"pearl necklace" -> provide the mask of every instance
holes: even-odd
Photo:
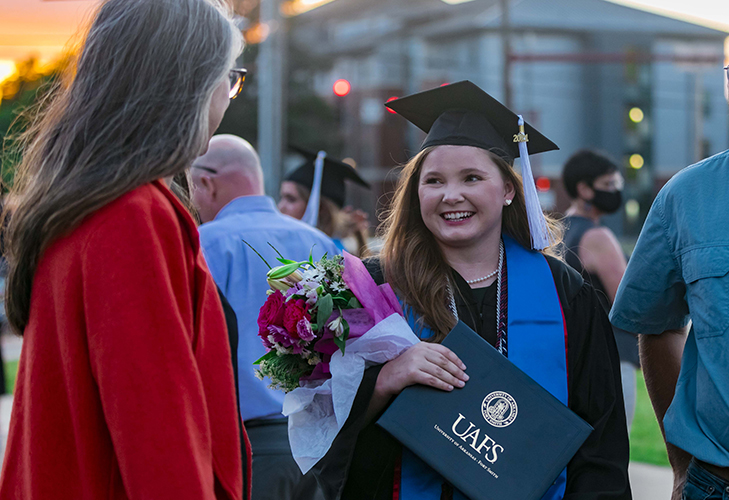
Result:
[[[502,266],[504,253],[503,248],[503,243],[500,243],[500,249],[499,260],[498,264],[497,269],[485,276],[475,279],[470,280],[466,280],[466,283],[471,284],[477,283],[488,279],[492,277],[498,273]]]
[[[497,337],[500,327],[501,296],[502,284],[502,275],[504,252],[503,239],[500,243],[500,253],[497,273],[496,312],[496,325]],[[449,281],[447,288],[449,303],[449,308],[455,319],[459,322],[459,317],[454,295]],[[498,344],[497,349],[500,353],[505,355],[504,345]],[[486,278],[482,278],[479,280],[474,281],[481,281]]]
[[[496,273],[492,273],[492,275],[497,273],[497,308],[496,306],[497,314],[497,331],[498,327],[500,306],[501,280],[501,273],[503,266],[504,251],[503,240],[500,243],[500,251],[498,267]],[[448,300],[449,298],[449,308],[457,321],[459,320],[459,317],[452,288],[451,289],[450,280],[447,286]],[[485,278],[481,278],[480,280],[474,280],[477,281],[481,281]]]

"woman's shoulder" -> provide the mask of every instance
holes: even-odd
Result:
[[[369,257],[363,260],[364,265],[377,285],[381,285],[385,283],[384,273],[383,272],[380,257],[378,256],[372,256],[374,257]]]
[[[622,253],[618,239],[610,228],[603,226],[595,226],[585,231],[581,241],[582,246],[591,251],[603,255],[611,253],[612,250],[615,253]]]
[[[159,249],[179,249],[181,240],[188,239],[193,242],[193,233],[197,238],[197,232],[191,218],[186,222],[182,209],[175,204],[174,195],[157,181],[136,188],[126,193],[99,209],[84,221],[75,233],[79,238],[87,251],[101,242],[113,242],[125,246],[132,244],[144,245],[149,244]]]
[[[175,215],[175,208],[169,199],[175,195],[160,181],[155,181],[151,183],[144,184],[126,193],[115,200],[108,205],[109,211],[128,211],[163,215],[161,214]]]
[[[113,220],[115,225],[129,225],[136,226],[157,227],[179,219],[178,211],[170,198],[175,196],[170,192],[165,194],[165,187],[156,181],[138,187],[120,196],[99,209],[88,219],[88,225],[95,230],[103,229]]]

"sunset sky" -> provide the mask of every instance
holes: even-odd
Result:
[[[89,16],[98,0],[3,0],[0,9],[0,81],[13,73],[15,68],[14,62],[32,55],[48,60],[58,56],[74,34]],[[685,19],[729,32],[729,2],[722,0],[694,0],[690,2],[683,0],[609,0],[617,3],[640,7],[674,17]]]
[[[35,55],[44,60],[49,60],[58,56],[96,4],[96,0],[47,1],[38,0],[2,0],[0,7],[0,81],[14,72],[14,61]]]

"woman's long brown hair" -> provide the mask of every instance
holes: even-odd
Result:
[[[424,160],[436,148],[432,147],[425,149],[411,159],[402,169],[391,206],[386,214],[382,230],[384,244],[380,257],[385,278],[397,292],[400,297],[417,316],[421,327],[430,327],[435,334],[427,341],[440,342],[457,323],[448,305],[451,269],[444,257],[435,239],[422,220],[418,192],[421,171]],[[515,194],[512,204],[504,209],[502,217],[502,230],[526,248],[531,248],[531,240],[521,177],[505,160],[493,153],[483,150],[498,168],[504,180],[513,183]],[[555,243],[543,251],[544,254],[556,256],[563,232],[560,222],[547,216],[548,225],[555,238]]]
[[[122,195],[153,180],[173,176],[185,170],[204,148],[209,136],[209,109],[213,91],[225,77],[241,47],[241,36],[218,1],[198,0],[106,0],[100,8],[86,38],[71,82],[57,90],[57,95],[29,131],[11,195],[12,205],[8,235],[9,272],[7,281],[6,306],[9,324],[21,335],[29,320],[33,279],[41,255],[54,240],[72,230],[87,216]]]

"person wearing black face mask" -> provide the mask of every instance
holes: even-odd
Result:
[[[601,217],[617,212],[622,206],[623,178],[616,164],[605,155],[589,150],[582,150],[574,154],[565,164],[562,176],[564,186],[572,201],[564,220],[566,229],[563,242],[565,261],[583,275],[597,291],[604,308],[608,313],[614,301],[618,287],[626,268],[626,258],[613,232],[608,228],[600,225]],[[636,371],[639,366],[637,339],[633,334],[614,328],[620,357],[627,423],[629,429],[635,409],[636,387]]]
[[[611,214],[617,211],[622,204],[622,191],[618,189],[612,191],[610,190],[606,190],[598,189],[596,185],[593,182],[592,190],[594,194],[593,198],[588,203],[592,204],[599,211],[606,214]],[[610,182],[614,179],[606,180],[606,182]]]

